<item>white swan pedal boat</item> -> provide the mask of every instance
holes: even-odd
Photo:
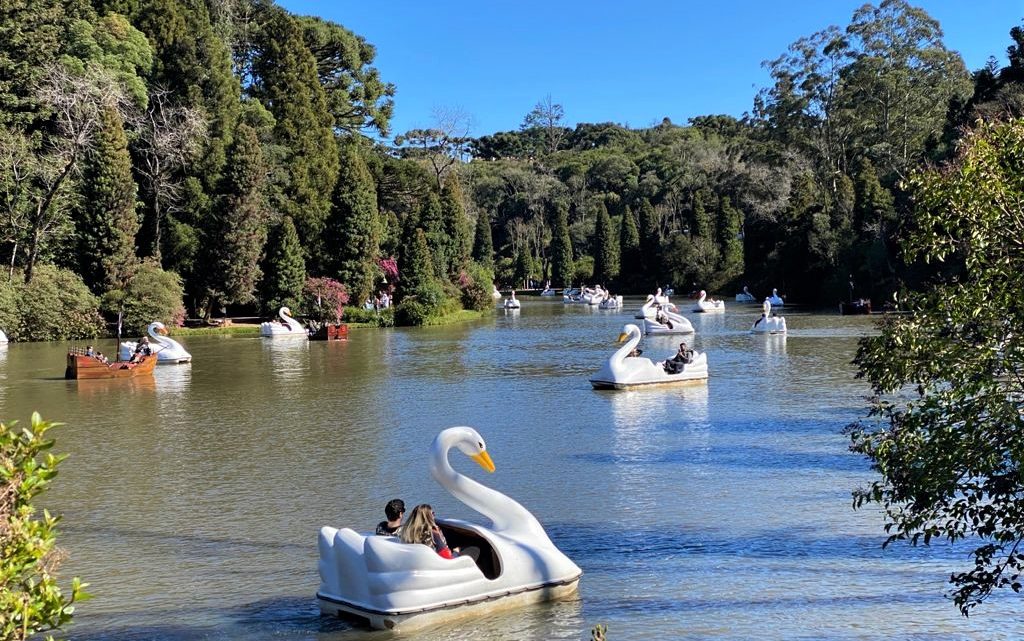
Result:
[[[708,301],[706,292],[705,290],[701,290],[697,301],[692,309],[693,312],[702,313],[706,313],[725,312],[724,300],[714,300]]]
[[[648,358],[630,355],[640,342],[642,333],[636,324],[626,324],[617,342],[627,342],[611,355],[603,367],[594,374],[590,381],[594,389],[635,389],[641,387],[700,383],[706,381],[708,377],[707,357],[705,353],[695,353],[692,362],[685,365],[681,372],[674,374],[667,373],[664,368],[664,361],[655,362]]]
[[[509,298],[505,299],[503,305],[505,309],[520,309],[521,305],[520,301],[516,298],[514,289],[511,293]]]
[[[770,298],[766,298],[762,305],[763,313],[761,317],[755,322],[751,328],[751,333],[775,334],[785,334],[787,330],[785,317],[773,316],[771,312],[772,308]]]
[[[263,322],[260,326],[260,336],[270,338],[309,338],[307,330],[296,320],[291,315],[291,310],[287,307],[280,307],[278,314],[283,322]]]
[[[316,595],[323,613],[355,617],[368,621],[372,628],[408,630],[454,618],[569,596],[576,591],[582,570],[554,545],[535,516],[511,498],[453,470],[448,460],[448,452],[456,447],[490,473],[495,469],[481,436],[470,427],[452,427],[441,432],[432,442],[430,470],[434,479],[458,499],[492,521],[490,527],[453,519],[437,520],[451,547],[476,546],[480,551],[477,561],[467,556],[445,559],[428,546],[402,543],[398,538],[360,534],[348,528],[323,527],[318,536],[320,587]]]
[[[654,317],[645,317],[643,321],[644,327],[645,334],[686,334],[695,333],[693,326],[689,320],[680,314],[675,306],[670,304],[656,309],[656,313]]]
[[[0,332],[0,344],[4,344],[8,343],[8,338],[5,333],[1,329]]]
[[[746,302],[753,303],[757,301],[753,294],[750,293],[748,287],[744,285],[743,291],[735,296],[735,302]]]
[[[772,293],[767,299],[770,302],[772,306],[779,307],[784,306],[785,302],[783,298],[778,295],[777,289],[773,288]]]
[[[192,356],[179,342],[168,337],[166,327],[162,322],[157,321],[147,325],[147,333],[152,339],[152,351],[157,357],[157,365],[191,363]],[[120,342],[119,351],[119,358],[123,361],[129,361],[137,348],[137,342],[131,341]]]
[[[607,294],[605,298],[599,302],[599,309],[621,309],[623,305],[623,295],[615,295]]]

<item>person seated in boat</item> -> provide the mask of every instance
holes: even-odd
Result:
[[[628,357],[638,357],[642,355],[643,351],[641,348],[637,347],[632,350],[627,356]]]
[[[104,356],[102,352],[97,352],[95,356],[95,358],[104,364],[109,364],[109,359],[105,356]]]
[[[405,513],[405,507],[404,503],[401,499],[395,498],[388,502],[385,507],[386,520],[379,523],[376,528],[375,534],[383,536],[398,536],[400,530],[402,525],[402,518]]]
[[[88,345],[86,349],[85,354],[87,356],[93,357],[95,356],[94,352],[93,347],[92,345]]]
[[[670,359],[665,361],[664,367],[667,374],[676,374],[680,373],[685,369],[685,365],[692,363],[694,351],[688,348],[685,342],[681,342],[677,353]]]
[[[762,312],[761,316],[755,322],[753,327],[757,327],[761,322],[766,320],[766,313]]]
[[[435,551],[444,558],[451,559],[458,555],[458,549],[453,550],[449,548],[444,536],[435,520],[433,509],[429,504],[422,504],[416,506],[402,525],[399,534],[400,540],[405,543],[417,543],[426,545]]]

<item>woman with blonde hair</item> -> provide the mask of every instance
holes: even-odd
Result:
[[[449,559],[454,557],[440,529],[435,520],[433,509],[429,504],[421,504],[414,508],[402,526],[399,536],[401,541],[405,543],[418,543],[426,545],[437,552],[441,556]]]

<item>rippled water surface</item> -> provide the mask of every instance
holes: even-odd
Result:
[[[849,453],[841,428],[863,415],[866,387],[850,366],[858,338],[873,331],[872,319],[786,310],[789,336],[750,335],[759,306],[732,304],[724,315],[690,315],[698,332],[691,342],[707,352],[711,377],[706,386],[626,392],[593,392],[586,379],[614,349],[614,340],[640,302],[628,299],[624,313],[525,298],[522,309],[474,323],[440,328],[353,331],[347,343],[299,343],[251,338],[202,337],[182,340],[195,357],[193,365],[158,367],[153,381],[63,381],[63,344],[16,344],[0,349],[0,417],[26,420],[33,409],[67,424],[55,431],[58,451],[70,454],[44,506],[64,514],[59,541],[69,554],[63,573],[83,576],[96,598],[80,605],[70,635],[74,639],[376,640],[395,634],[369,631],[317,614],[316,532],[324,524],[372,530],[390,497],[433,504],[440,515],[476,520],[478,516],[431,481],[426,452],[437,431],[456,424],[474,425],[486,439],[498,472],[487,476],[466,458],[452,455],[456,467],[518,500],[537,515],[557,545],[584,570],[578,598],[429,629],[403,638],[423,640],[588,639],[593,624],[607,623],[610,639],[1018,639],[1024,635],[1017,599],[998,596],[965,620],[944,596],[949,571],[966,563],[965,549],[880,548],[883,535],[877,510],[852,511],[850,491],[873,478],[865,461]],[[645,356],[661,359],[674,353],[675,336],[644,340]]]

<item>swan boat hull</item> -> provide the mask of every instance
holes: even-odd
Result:
[[[395,547],[402,551],[428,555],[412,573],[418,575],[409,579],[408,584],[419,582],[418,588],[393,595],[382,601],[380,593],[359,599],[358,595],[345,596],[323,584],[316,594],[321,613],[361,621],[374,629],[408,631],[455,620],[569,597],[577,592],[582,571],[573,564],[562,568],[564,575],[556,577],[533,576],[532,580],[510,583],[497,574],[503,562],[516,563],[516,558],[504,558],[498,553],[499,545],[492,546],[474,525],[463,521],[438,519],[439,523],[450,543],[474,544],[482,548],[478,564],[485,576],[459,585],[445,585],[440,582],[433,587],[428,587],[432,572],[430,566],[440,561],[453,562],[439,557],[431,550],[399,542],[397,538],[368,536],[363,540],[372,542],[367,548],[385,549]],[[321,565],[325,552],[345,538],[351,539],[355,532],[325,527],[320,532]],[[381,587],[381,577],[370,576],[366,587],[372,592]],[[456,559],[469,569],[474,567],[471,558]],[[383,581],[394,583],[396,573],[387,573]],[[437,598],[447,592],[447,598]]]

